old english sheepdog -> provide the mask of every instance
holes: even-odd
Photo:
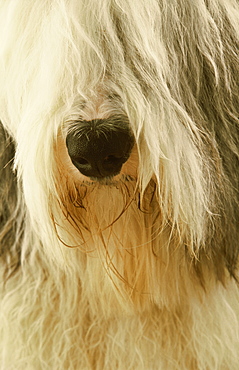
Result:
[[[239,234],[239,4],[237,0],[0,0],[0,251],[1,261],[0,310],[0,370],[9,370],[237,370],[239,365],[239,279],[238,268]]]

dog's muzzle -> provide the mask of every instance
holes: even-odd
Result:
[[[120,173],[122,166],[128,159],[134,144],[134,138],[130,128],[128,120],[126,116],[120,116],[116,115],[105,119],[95,119],[91,121],[87,121],[83,120],[76,123],[74,125],[69,131],[66,138],[66,143],[69,155],[74,166],[84,175],[92,179],[96,179],[111,178]]]

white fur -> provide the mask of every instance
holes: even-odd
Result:
[[[7,266],[8,276],[1,289],[0,322],[0,366],[2,370],[25,369],[95,369],[238,370],[239,336],[239,297],[235,271],[227,267],[227,256],[237,255],[224,250],[225,236],[232,235],[227,247],[233,250],[238,222],[233,212],[235,199],[235,166],[229,171],[223,164],[236,162],[238,150],[234,127],[238,124],[238,67],[233,59],[237,60],[239,37],[239,6],[237,0],[184,1],[180,0],[70,0],[0,0],[0,121],[17,146],[14,163],[18,184],[18,199],[9,223],[13,223],[16,240],[21,240],[21,266],[11,275],[12,260],[16,246],[2,263],[3,271]],[[136,143],[128,162],[123,165],[121,173],[111,181],[96,183],[80,174],[71,163],[65,144],[66,133],[80,117],[86,120],[108,117],[115,113],[122,113],[128,117]]]

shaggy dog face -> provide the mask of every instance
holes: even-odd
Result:
[[[0,318],[0,354],[2,369],[194,369],[237,369],[239,348],[238,239],[239,201],[238,197],[239,181],[238,117],[239,97],[239,5],[237,0],[148,0],[88,0],[51,0],[0,0],[0,116],[1,124],[0,147],[0,244],[2,276]]]

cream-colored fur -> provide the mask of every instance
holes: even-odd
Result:
[[[1,253],[0,326],[0,366],[1,370],[88,369],[237,370],[239,349],[239,295],[237,277],[239,228],[238,201],[238,180],[239,34],[239,4],[237,0],[90,0],[86,2],[82,0],[0,0],[0,119],[2,123],[0,141],[0,249]],[[65,142],[67,133],[76,128],[80,119],[87,121],[111,117],[116,113],[128,118],[135,142],[131,155],[118,176],[97,182],[82,175],[71,163]]]

